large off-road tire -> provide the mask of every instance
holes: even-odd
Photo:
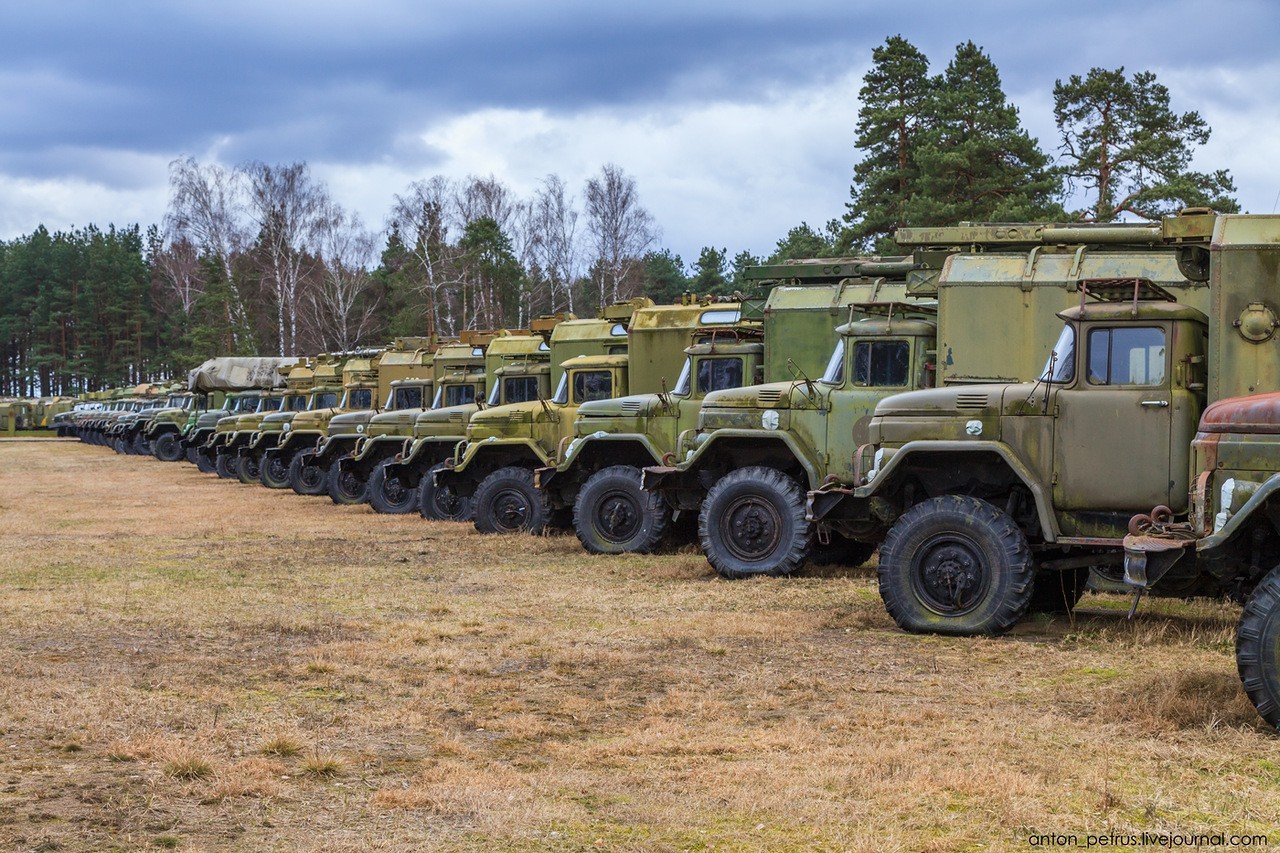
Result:
[[[698,535],[703,552],[717,573],[729,580],[762,575],[785,576],[800,568],[808,557],[813,541],[812,525],[805,518],[805,489],[796,480],[773,468],[754,466],[736,470],[723,477],[711,488],[703,502],[698,518]]]
[[[416,493],[418,498],[417,507],[420,514],[424,519],[435,521],[465,521],[474,519],[474,504],[473,497],[461,497],[451,486],[437,487],[434,481],[433,471],[429,470],[422,476]]]
[[[658,493],[645,491],[641,486],[641,470],[631,465],[618,465],[599,470],[588,479],[579,492],[573,507],[572,520],[574,529],[584,549],[593,554],[650,553],[662,542],[671,520],[670,511]]]
[[[210,451],[197,450],[196,463],[198,470],[204,473],[216,473],[215,461]]]
[[[326,477],[326,489],[333,502],[338,505],[357,505],[365,502],[367,493],[367,482],[356,472],[349,470],[343,470],[337,459],[330,464]]]
[[[510,466],[495,470],[481,482],[473,497],[475,528],[482,533],[509,533],[522,532],[540,534],[546,530],[551,519],[551,510],[544,493],[534,486],[533,472],[526,468]]]
[[[128,455],[129,449],[122,437],[114,436],[110,440],[110,446],[118,455]]]
[[[1246,693],[1261,717],[1274,727],[1280,727],[1280,566],[1269,572],[1255,588],[1246,600],[1237,629],[1236,652],[1238,671]]]
[[[943,496],[921,502],[904,513],[892,527],[881,547],[878,576],[881,596],[887,610],[901,628],[914,632],[960,635],[998,634],[1008,630],[1026,613],[1033,591],[1034,562],[1025,536],[1010,516],[986,501],[966,496]]]
[[[223,452],[215,455],[215,472],[219,478],[226,479],[238,479],[235,467],[236,458],[228,453]]]
[[[418,507],[419,493],[417,489],[403,485],[398,477],[387,477],[387,466],[393,461],[388,459],[381,462],[374,468],[368,480],[367,499],[369,505],[379,514],[410,514]]]
[[[291,461],[289,469],[289,485],[297,494],[305,496],[318,496],[324,494],[326,489],[326,471],[318,466],[307,464],[307,458],[304,454],[300,453],[295,455]]]
[[[260,476],[260,461],[250,453],[236,456],[235,469],[240,482],[247,485],[258,484]]]
[[[1079,601],[1086,589],[1089,577],[1089,568],[1037,571],[1034,576],[1034,588],[1028,607],[1028,612],[1061,615],[1070,613]]]
[[[259,481],[263,486],[273,489],[283,489],[290,488],[289,475],[289,464],[282,459],[279,454],[263,453],[259,468]]]
[[[182,460],[185,452],[181,445],[178,436],[174,433],[170,432],[160,435],[153,443],[153,455],[158,459],[165,462],[176,462]]]
[[[874,554],[878,546],[876,544],[849,539],[833,532],[828,543],[815,542],[809,558],[812,564],[822,566],[839,566],[847,568],[857,568],[863,566]]]
[[[150,455],[150,446],[144,435],[139,432],[134,435],[131,442],[131,450],[136,455],[143,456]]]

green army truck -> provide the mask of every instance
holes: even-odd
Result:
[[[554,467],[574,435],[574,422],[578,408],[589,401],[614,399],[632,392],[667,395],[674,386],[685,363],[685,348],[710,333],[706,329],[737,327],[741,321],[740,303],[691,302],[679,305],[651,305],[635,309],[628,320],[626,352],[576,356],[559,363],[563,373],[551,400],[499,406],[476,413],[468,424],[465,443],[433,473],[435,489],[450,488],[459,498],[472,498],[475,527],[483,533],[526,531],[535,533],[566,520],[571,504],[556,501],[560,493],[535,488],[534,473],[539,468]],[[553,339],[553,364],[557,362]]]
[[[578,408],[574,437],[556,466],[535,471],[535,484],[552,492],[553,506],[572,506],[574,529],[586,549],[593,553],[647,552],[660,545],[675,516],[668,503],[641,488],[642,468],[671,462],[680,437],[696,427],[702,401],[707,393],[784,379],[795,372],[819,376],[838,337],[834,328],[848,316],[848,306],[869,300],[907,298],[908,276],[916,287],[936,274],[937,265],[910,258],[836,258],[804,260],[747,268],[745,278],[757,288],[769,288],[766,297],[745,302],[740,323],[733,328],[709,327],[686,352],[686,364],[671,394],[646,394],[586,403]]]
[[[539,398],[539,387],[549,384],[545,376],[539,382],[538,373],[546,371],[550,355],[549,338],[556,324],[572,316],[559,315],[535,320],[530,324],[531,336],[503,333],[492,339],[483,355],[483,388],[474,379],[476,352],[465,350],[466,345],[455,345],[455,355],[437,353],[436,363],[439,374],[439,408],[467,419],[487,396],[490,403]],[[438,401],[425,397],[417,408],[402,406],[371,418],[366,435],[353,452],[338,462],[344,474],[365,482],[368,503],[376,512],[394,514],[411,513],[418,505],[417,478],[402,480],[400,474],[387,477],[387,466],[397,459],[410,457],[416,421]],[[457,401],[460,392],[446,389],[447,385],[464,388],[474,402],[445,405],[447,399]]]
[[[287,484],[298,494],[312,496],[324,494],[326,469],[309,463],[317,447],[326,435],[330,421],[336,416],[345,412],[358,411],[372,407],[378,384],[377,365],[384,351],[380,349],[369,349],[350,354],[342,367],[343,393],[336,407],[296,413],[288,425],[288,429],[276,447],[267,451],[263,460],[288,455],[290,459]]]
[[[271,417],[288,416],[307,409],[313,402],[313,388],[315,383],[316,363],[307,357],[292,365],[281,365],[276,370],[283,376],[284,386],[279,406],[261,410],[255,413],[238,416],[233,430],[226,443],[225,452],[229,457],[228,465],[242,484],[254,484],[261,481],[260,461],[267,442],[261,441],[263,421]],[[272,436],[278,436],[279,432],[271,431]]]
[[[293,420],[299,412],[323,412],[337,407],[343,396],[342,371],[349,356],[341,354],[321,354],[313,361],[309,381],[300,374],[297,378],[300,388],[304,382],[308,382],[306,404],[300,409],[286,408],[268,415],[261,420],[247,447],[241,451],[241,456],[251,456],[258,468],[260,484],[268,488],[279,489],[289,488],[289,468],[293,455],[306,442],[281,448],[291,429]],[[237,463],[247,466],[251,463]]]
[[[215,474],[221,479],[238,479],[237,468],[237,455],[235,449],[230,446],[233,439],[237,434],[244,435],[240,428],[243,419],[250,422],[259,422],[268,414],[279,411],[284,399],[285,391],[280,389],[265,389],[258,393],[255,406],[251,410],[233,412],[217,421],[213,433],[205,447],[205,451],[213,460]]]
[[[326,433],[309,460],[310,465],[322,469],[325,474],[324,489],[336,505],[364,503],[367,482],[351,471],[343,472],[337,462],[349,455],[366,435],[370,421],[381,412],[403,406],[412,409],[421,408],[423,399],[430,399],[435,387],[435,367],[434,356],[438,349],[437,340],[426,338],[400,338],[384,353],[378,365],[378,384],[368,408],[338,414],[330,420]]]
[[[856,475],[855,450],[868,442],[871,417],[879,400],[912,389],[942,385],[959,388],[984,381],[1012,381],[1034,378],[1058,333],[1055,312],[1079,299],[1080,283],[1093,274],[1143,273],[1206,303],[1209,289],[1188,281],[1178,267],[1176,252],[1160,244],[1159,234],[1145,226],[1057,227],[1037,225],[969,225],[946,229],[902,229],[896,239],[918,252],[943,253],[938,276],[907,284],[908,294],[937,298],[937,318],[884,317],[882,322],[850,322],[821,382],[799,374],[791,383],[712,394],[703,403],[699,429],[677,451],[677,464],[646,468],[644,487],[660,491],[673,509],[699,511],[699,539],[713,568],[727,578],[786,574],[802,566],[812,552],[821,561],[856,565],[870,556],[879,538],[854,524],[837,524],[824,513],[806,517],[807,493],[827,484],[837,487]],[[936,325],[936,345],[928,341]]]
[[[165,409],[182,403],[185,393],[185,383],[170,382],[153,387],[148,394],[149,399],[147,405],[131,416],[122,417],[117,424],[118,446],[123,452],[133,455],[153,455],[149,440],[150,428],[155,416]]]
[[[153,456],[160,461],[175,462],[183,460],[186,455],[181,443],[182,438],[194,424],[200,413],[213,409],[220,408],[225,395],[221,392],[193,392],[184,385],[181,390],[171,392],[164,406],[154,411],[146,427],[145,437]]]
[[[1143,279],[1085,282],[1079,304],[1061,313],[1064,329],[1037,381],[912,394],[886,400],[873,420],[869,445],[860,454],[864,483],[837,502],[844,519],[859,514],[886,530],[879,568],[880,590],[889,613],[906,630],[963,635],[1001,633],[1039,605],[1073,606],[1088,569],[1128,585],[1138,595],[1230,595],[1245,601],[1236,650],[1246,690],[1266,719],[1277,722],[1277,657],[1273,563],[1278,534],[1269,489],[1267,442],[1274,433],[1269,394],[1280,387],[1275,293],[1280,262],[1280,216],[1226,216],[1191,210],[1154,228],[1177,255],[1187,278],[1210,285],[1208,313],[1174,298],[1177,294]],[[815,514],[830,498],[814,496]]]
[[[141,449],[134,444],[133,439],[137,436],[136,425],[142,416],[164,404],[167,386],[156,383],[146,382],[132,387],[132,398],[134,403],[128,410],[118,414],[104,430],[108,445],[118,454],[127,455],[140,455]]]
[[[260,395],[264,391],[281,387],[283,381],[278,367],[296,363],[298,359],[291,357],[217,357],[205,361],[188,373],[188,388],[198,394],[208,394],[213,401],[221,394],[221,406],[198,413],[180,440],[185,456],[204,473],[215,472],[215,458],[209,445],[220,419],[228,416],[252,413],[258,408]]]
[[[25,399],[5,399],[0,401],[0,432],[5,432],[12,435],[22,431],[28,431],[35,428],[36,420],[35,405],[33,401]]]
[[[523,364],[519,358],[511,366],[492,365],[495,369],[492,378],[481,374],[477,378],[487,384],[490,393],[496,387],[503,405],[512,404],[523,397],[526,403],[548,400],[564,371],[564,364],[568,359],[588,354],[615,354],[626,352],[627,326],[636,308],[653,304],[645,298],[608,306],[596,318],[568,319],[556,324],[547,343],[546,362],[541,359],[542,347],[538,346],[538,357],[530,357]],[[402,493],[411,490],[416,496],[418,512],[427,520],[464,520],[471,518],[471,499],[457,493],[449,486],[438,487],[430,472],[451,458],[460,441],[464,441],[470,420],[485,403],[486,384],[478,385],[480,392],[470,403],[449,404],[447,397],[439,398],[441,404],[415,418],[413,444],[384,467],[383,474],[389,483],[393,477],[402,491],[401,500],[409,497]]]

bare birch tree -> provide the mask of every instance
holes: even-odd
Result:
[[[424,291],[427,298],[429,334],[452,334],[456,329],[449,289],[458,283],[451,261],[456,250],[450,244],[452,217],[457,207],[455,183],[442,175],[411,183],[404,193],[395,195],[388,223],[397,227],[406,249],[418,265]]]
[[[640,204],[635,180],[615,164],[604,164],[598,176],[587,180],[584,193],[587,218],[587,229],[593,254],[593,274],[601,305],[621,299],[623,282],[634,279],[643,262],[643,256],[658,238],[652,215]]]
[[[550,174],[542,182],[530,203],[529,228],[535,236],[530,241],[532,252],[538,266],[548,282],[551,311],[574,311],[573,284],[577,276],[580,256],[577,231],[579,215],[567,193],[565,183],[558,175]]]
[[[263,277],[272,286],[277,305],[277,335],[278,353],[282,356],[293,352],[297,344],[297,324],[299,304],[299,288],[309,263],[313,263],[314,253],[309,250],[321,229],[321,220],[328,208],[328,195],[324,186],[313,179],[305,161],[282,165],[272,165],[261,162],[249,162],[240,167],[247,180],[250,209],[257,225]]]
[[[358,215],[349,213],[330,203],[317,222],[316,248],[322,260],[316,285],[308,289],[305,298],[317,336],[327,347],[340,350],[350,350],[360,345],[373,330],[379,301],[374,291],[374,279],[369,271],[376,257],[377,237],[365,228]]]
[[[187,239],[219,264],[227,283],[230,296],[226,309],[233,346],[239,343],[239,329],[246,329],[248,324],[243,299],[233,273],[233,259],[243,248],[247,240],[247,230],[244,217],[244,193],[240,174],[216,164],[201,165],[192,157],[178,158],[170,163],[170,194],[169,211],[165,219],[165,230],[170,240]]]
[[[201,270],[199,252],[196,246],[183,235],[164,235],[164,242],[152,256],[151,261],[165,290],[172,296],[185,316],[190,316],[197,301],[205,290],[205,280]]]

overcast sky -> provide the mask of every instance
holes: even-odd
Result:
[[[0,239],[35,228],[159,220],[165,207],[167,163],[182,154],[223,162],[307,160],[343,202],[380,227],[394,192],[433,173],[494,175],[525,194],[548,172],[559,172],[575,189],[605,161],[631,172],[668,245],[690,262],[704,243],[764,253],[791,225],[839,216],[848,193],[857,92],[873,47],[897,32],[914,41],[941,71],[958,42],[972,38],[992,55],[1028,127],[1046,149],[1055,146],[1050,94],[1055,79],[1096,65],[1154,70],[1173,92],[1175,109],[1199,109],[1215,132],[1196,165],[1233,171],[1246,210],[1272,213],[1280,199],[1280,164],[1274,154],[1280,129],[1280,4],[1261,2],[1114,2],[1005,3],[761,2],[529,2],[358,1],[46,2],[0,4]]]

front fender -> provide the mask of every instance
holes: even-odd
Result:
[[[817,461],[810,456],[810,451],[799,443],[790,432],[782,431],[765,431],[749,429],[721,429],[713,432],[688,455],[682,460],[677,460],[673,470],[677,473],[696,472],[701,466],[701,461],[718,443],[740,438],[759,442],[768,441],[776,442],[784,446],[804,471],[810,488],[816,488],[821,480],[821,473]]]
[[[658,448],[653,442],[648,435],[637,433],[614,433],[596,432],[585,436],[573,439],[567,446],[564,458],[555,466],[557,471],[562,472],[572,467],[576,460],[587,447],[593,443],[612,443],[623,442],[640,444],[654,460],[662,460],[666,452]]]
[[[993,441],[914,441],[903,445],[869,483],[854,490],[851,496],[856,499],[868,499],[876,497],[886,497],[896,472],[902,469],[907,460],[925,453],[945,453],[956,457],[979,452],[995,454],[1010,467],[1013,472],[1032,494],[1035,503],[1042,534],[1047,542],[1056,542],[1060,534],[1056,518],[1053,512],[1050,496],[1031,471],[1005,444]]]
[[[1196,546],[1197,554],[1204,558],[1212,558],[1222,548],[1235,538],[1259,512],[1266,512],[1270,499],[1280,491],[1280,474],[1275,474],[1268,478],[1228,520],[1221,529],[1199,540]]]

